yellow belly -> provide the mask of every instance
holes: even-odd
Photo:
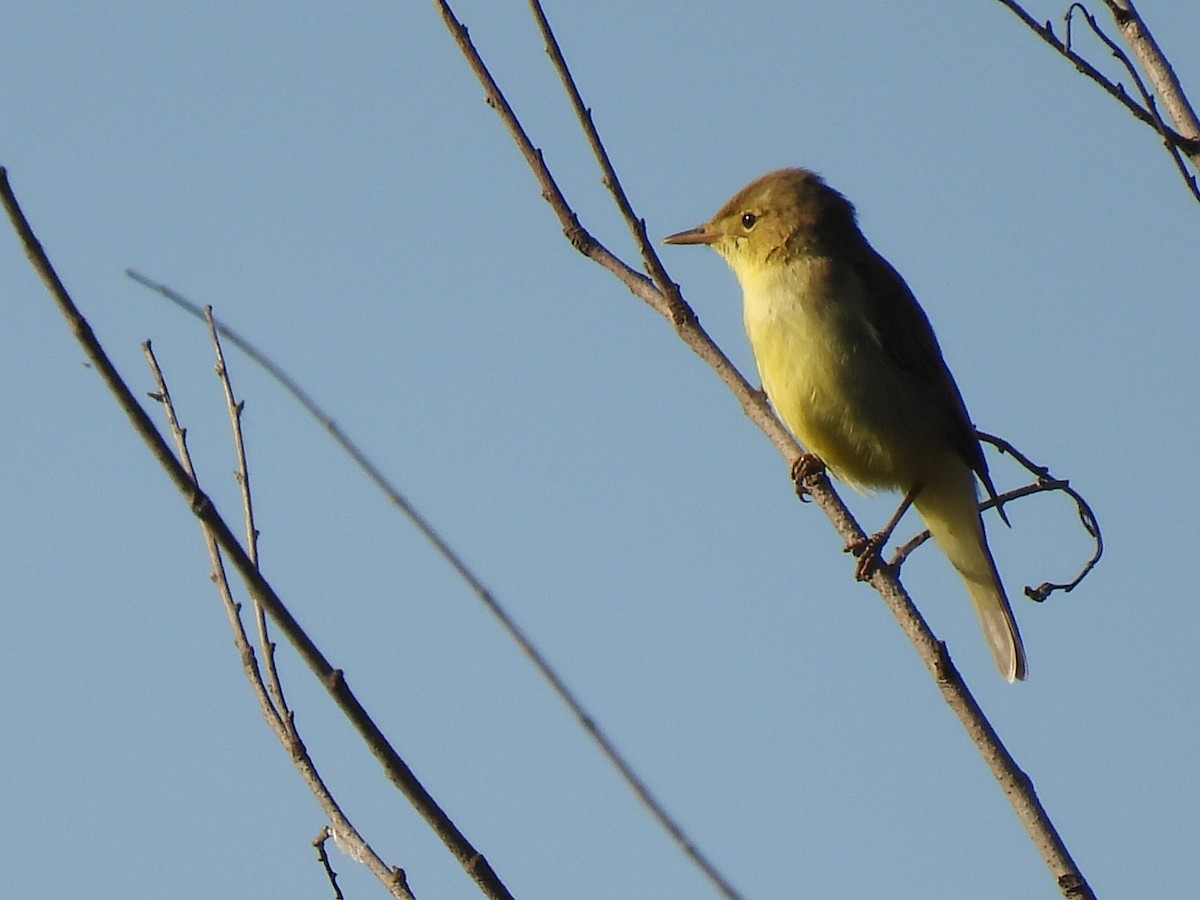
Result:
[[[929,428],[937,426],[920,387],[891,361],[856,306],[853,294],[834,298],[806,289],[807,284],[795,280],[745,286],[745,323],[764,388],[782,420],[806,449],[820,457],[837,476],[859,489],[881,488],[906,490],[933,461],[928,458]]]

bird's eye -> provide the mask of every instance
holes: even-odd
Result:
[[[745,212],[741,218],[741,223],[744,229],[749,230],[754,227],[758,220],[758,216],[751,212]]]

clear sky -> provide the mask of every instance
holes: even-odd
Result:
[[[206,304],[297,376],[481,574],[701,848],[747,898],[1052,898],[1059,894],[1026,834],[883,603],[862,585],[820,510],[795,502],[783,460],[670,328],[606,273],[574,253],[430,3],[80,4],[10,4],[0,36],[0,161],[61,275],[126,378],[142,395],[153,387],[138,345],[150,337],[165,367],[206,486],[232,521],[239,517],[226,413],[203,329],[122,274],[130,266]],[[1025,30],[998,2],[614,3],[548,3],[548,12],[633,201],[655,237],[699,224],[746,181],[782,164],[813,167],[856,202],[865,233],[905,276],[928,312],[977,425],[1005,436],[1086,494],[1103,524],[1108,553],[1081,589],[1038,606],[1020,597],[1022,585],[1071,578],[1090,550],[1069,506],[1046,496],[1010,506],[1013,529],[991,524],[992,543],[1024,633],[1031,677],[1011,687],[995,671],[959,581],[932,548],[910,560],[903,578],[1038,792],[1100,897],[1184,897],[1200,879],[1198,665],[1196,336],[1200,213],[1154,136]],[[7,682],[0,698],[0,869],[11,897],[329,897],[310,844],[325,820],[264,724],[241,674],[196,524],[85,361],[11,235],[0,238],[0,462],[0,653]],[[229,347],[245,419],[266,574],[445,809],[520,898],[685,898],[713,896],[471,594],[282,390]],[[352,819],[422,899],[476,896],[471,883],[389,784],[309,675],[285,649],[281,665],[309,747]],[[523,5],[462,0],[456,7],[587,227],[616,252],[635,259]],[[734,278],[710,251],[666,247],[663,257],[708,329],[744,371],[753,374]],[[1200,6],[1147,0],[1139,7],[1200,101]],[[348,897],[383,896],[373,877],[330,847]],[[896,499],[847,497],[869,529],[885,522]],[[1013,488],[1023,473],[993,455],[996,483]],[[1077,44],[1116,76],[1103,48],[1081,36]],[[1060,21],[1063,3],[1035,3],[1035,17]]]

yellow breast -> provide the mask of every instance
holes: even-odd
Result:
[[[865,316],[859,293],[862,288],[853,278],[835,279],[827,260],[817,258],[753,267],[745,272],[734,266],[743,287],[745,325],[764,387],[781,419],[806,449],[822,458],[836,475],[860,489],[906,487],[919,461],[913,458],[911,440],[906,440],[905,401],[892,389],[898,377]]]

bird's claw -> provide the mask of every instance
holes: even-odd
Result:
[[[802,453],[793,463],[791,469],[791,477],[795,486],[796,494],[801,500],[806,502],[811,494],[807,482],[814,477],[824,472],[826,468],[825,463],[813,453]]]
[[[857,559],[855,571],[855,578],[859,581],[867,581],[877,567],[883,567],[887,564],[882,561],[881,550],[890,536],[890,532],[885,530],[851,542],[844,548],[844,552],[852,553]]]

